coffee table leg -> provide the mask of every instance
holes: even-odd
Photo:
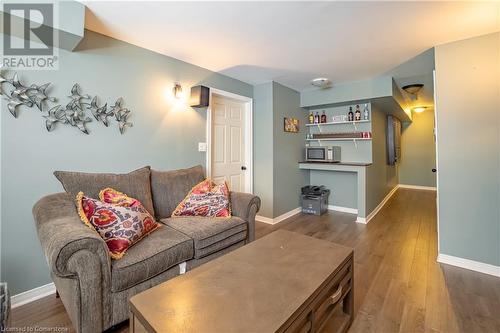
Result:
[[[129,318],[129,331],[132,333],[147,333],[147,331],[146,329],[137,318],[137,317],[134,316],[133,312],[130,312]]]
[[[129,312],[129,329],[130,333],[135,333],[135,317],[132,312]]]
[[[354,317],[354,265],[352,261],[351,262],[351,273],[350,290],[346,296],[345,297],[343,303],[343,312],[349,315],[350,317],[349,321],[349,325],[346,325],[346,332],[349,327],[353,321]]]

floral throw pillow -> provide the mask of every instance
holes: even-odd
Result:
[[[160,226],[142,205],[137,201],[134,206],[122,206],[104,202],[91,198],[85,196],[83,192],[79,192],[76,198],[78,213],[83,223],[98,233],[106,243],[112,259],[120,259],[130,247],[155,230]]]
[[[111,188],[106,188],[101,190],[99,194],[99,199],[103,202],[116,205],[123,207],[132,207],[143,206],[139,200],[130,197],[125,194]]]
[[[216,185],[211,179],[207,179],[193,187],[189,193],[177,207],[172,214],[172,217],[191,216],[227,218],[231,217],[231,213],[229,195],[229,190],[225,181],[223,184]]]

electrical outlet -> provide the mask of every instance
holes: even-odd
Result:
[[[204,142],[199,142],[198,145],[198,151],[201,152],[206,152],[207,150],[207,144]]]

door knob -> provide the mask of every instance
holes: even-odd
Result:
[[[246,170],[247,169],[246,166],[241,166],[241,170]]]
[[[434,167],[431,171],[434,173],[437,171],[436,167],[435,169]]]

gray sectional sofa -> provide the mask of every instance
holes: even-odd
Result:
[[[171,213],[192,187],[204,178],[203,168],[198,166],[188,169],[162,172],[144,168],[129,174],[133,178],[123,179],[116,175],[103,174],[56,173],[68,193],[59,193],[46,196],[35,204],[33,211],[39,238],[50,269],[52,278],[75,328],[79,332],[101,332],[127,319],[129,315],[128,299],[132,296],[178,275],[184,267],[189,270],[254,240],[255,216],[260,207],[260,198],[249,194],[230,192],[232,214],[231,219],[191,218],[170,218]],[[106,245],[99,235],[81,222],[75,210],[73,189],[81,187],[84,192],[95,193],[104,183],[132,196],[129,188],[133,182],[144,182],[145,178],[149,183],[140,186],[139,200],[147,200],[149,187],[155,217],[163,226],[130,248],[121,260],[111,260]]]

